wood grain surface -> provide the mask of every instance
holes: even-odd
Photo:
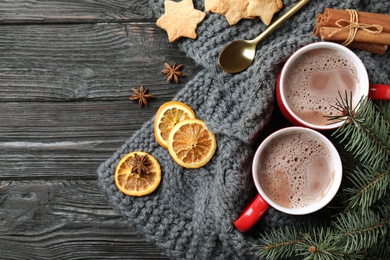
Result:
[[[127,222],[110,206],[98,187],[96,170],[101,163],[112,155],[144,122],[152,117],[161,104],[171,99],[200,69],[173,44],[168,42],[166,33],[157,27],[147,0],[22,0],[14,1],[0,0],[0,259],[167,259],[163,252],[137,235]],[[167,83],[162,71],[165,63],[184,63],[183,71],[188,75],[178,84]],[[139,108],[138,102],[128,100],[132,93],[131,88],[139,88],[142,84],[158,98],[151,101],[149,107]]]

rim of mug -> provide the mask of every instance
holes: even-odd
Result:
[[[260,145],[256,151],[253,161],[252,166],[252,175],[256,188],[258,192],[269,205],[278,210],[285,213],[292,215],[303,215],[315,212],[326,206],[335,196],[339,189],[341,184],[343,172],[342,167],[342,162],[339,154],[337,150],[333,144],[329,139],[319,132],[315,130],[306,127],[296,126],[288,127],[276,131],[267,137]],[[332,160],[334,163],[334,172],[335,172],[332,184],[327,193],[320,201],[312,205],[307,207],[297,208],[290,208],[282,206],[270,199],[268,195],[264,192],[262,188],[257,174],[259,161],[259,157],[263,150],[268,145],[270,141],[279,136],[290,132],[301,132],[308,133],[315,136],[321,140],[329,150],[332,156]]]
[[[343,120],[338,122],[333,123],[326,125],[316,125],[303,120],[295,114],[288,104],[286,100],[284,89],[282,86],[284,86],[285,77],[287,68],[298,58],[304,53],[311,50],[323,48],[327,49],[331,49],[335,50],[340,51],[352,61],[355,66],[358,73],[359,85],[359,92],[360,96],[357,100],[357,102],[363,97],[368,96],[369,92],[369,81],[367,71],[361,59],[352,51],[343,45],[331,42],[316,42],[308,44],[302,47],[296,51],[288,58],[281,71],[280,76],[278,80],[278,91],[280,92],[280,96],[284,109],[286,109],[290,116],[302,126],[305,126],[313,129],[320,130],[328,130],[335,129],[341,126],[344,122]],[[358,104],[352,104],[355,106]],[[345,93],[340,93],[343,95]]]

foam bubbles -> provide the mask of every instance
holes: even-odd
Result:
[[[271,141],[260,156],[260,160],[258,172],[261,185],[264,191],[270,198],[281,206],[293,208],[300,208],[305,207],[320,200],[327,192],[333,179],[334,171],[330,163],[331,157],[329,150],[321,141],[311,135],[295,132],[289,134],[285,134],[281,136],[276,140]]]
[[[307,122],[318,125],[325,125],[329,123],[327,116],[335,115],[339,112],[332,106],[338,97],[339,93],[344,94],[345,91],[349,92],[358,93],[359,84],[357,76],[357,71],[353,63],[337,51],[329,49],[315,49],[302,54],[291,66],[291,68],[286,75],[286,86],[285,88],[287,101],[291,109],[301,118]],[[356,100],[358,97],[354,97]]]

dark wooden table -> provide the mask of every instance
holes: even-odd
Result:
[[[14,1],[0,0],[0,209],[0,259],[166,259],[161,251],[138,236],[129,225],[108,203],[98,187],[96,170],[101,163],[108,158],[147,120],[151,118],[161,104],[171,99],[200,69],[173,44],[168,42],[166,32],[157,27],[146,0],[20,0]],[[183,71],[188,75],[178,84],[167,83],[161,71],[165,63],[184,63]],[[133,88],[139,88],[142,84],[158,98],[151,100],[149,107],[140,108],[137,102],[128,100]]]

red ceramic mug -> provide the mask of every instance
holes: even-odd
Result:
[[[277,131],[266,138],[260,145],[255,154],[252,165],[252,175],[258,194],[255,198],[237,219],[234,223],[235,227],[240,231],[244,232],[250,229],[270,206],[287,214],[298,215],[308,214],[316,211],[322,208],[330,202],[337,192],[340,186],[342,178],[342,164],[338,152],[331,142],[323,135],[315,130],[304,127],[288,127]]]
[[[367,72],[362,62],[357,55],[347,48],[339,44],[328,42],[317,42],[305,46],[298,50],[288,59],[281,72],[277,81],[276,94],[278,104],[284,116],[295,125],[302,126],[318,130],[325,130],[334,129],[342,125],[342,121],[330,124],[327,115],[335,115],[335,112],[329,104],[334,104],[337,97],[339,97],[339,92],[343,97],[345,92],[354,94],[352,99],[354,108],[361,98],[365,96],[375,99],[390,100],[390,86],[378,84],[369,84]],[[306,214],[310,211],[291,211],[281,208],[274,203],[262,193],[257,177],[255,177],[256,171],[254,168],[252,172],[255,184],[259,192],[253,200],[235,221],[234,224],[237,229],[241,231],[246,231],[254,225],[261,217],[270,205],[277,209],[290,214]],[[314,93],[309,89],[314,87]]]
[[[345,98],[345,93],[349,96],[353,92],[352,102],[354,108],[362,97],[368,96],[372,99],[390,100],[390,86],[382,84],[369,84],[367,72],[363,63],[355,53],[342,45],[330,42],[317,42],[305,46],[294,53],[286,62],[277,80],[276,93],[278,105],[285,117],[295,125],[304,126],[314,129],[321,130],[335,129],[342,125],[342,121],[334,122],[330,122],[327,116],[333,116],[340,112],[329,104],[334,104],[339,95]]]

